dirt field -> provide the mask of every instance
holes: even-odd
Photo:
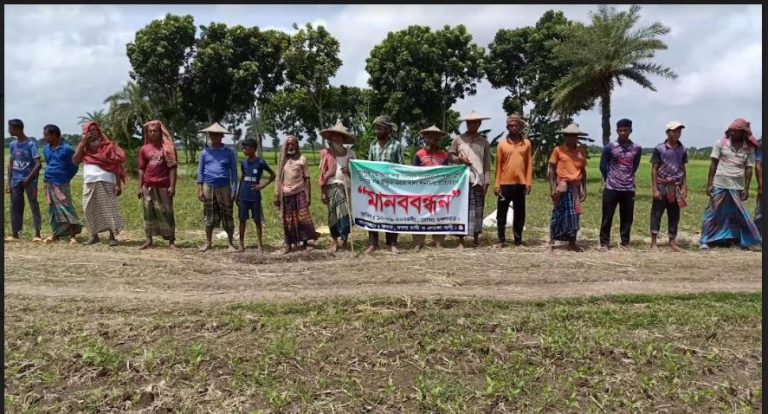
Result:
[[[170,251],[164,247],[138,252],[135,247],[138,241],[130,241],[114,249],[103,245],[86,248],[71,248],[63,244],[50,246],[8,243],[5,248],[5,294],[141,300],[238,302],[256,300],[348,296],[485,297],[500,299],[537,299],[616,294],[646,294],[704,292],[759,292],[761,287],[761,254],[754,252],[743,252],[738,249],[718,249],[705,253],[690,251],[682,253],[613,250],[605,254],[588,246],[585,252],[550,251],[543,245],[499,251],[484,247],[477,249],[428,249],[420,254],[406,252],[396,255],[379,252],[370,257],[361,255],[359,249],[354,257],[348,251],[333,254],[318,250],[281,255],[276,252],[234,254],[222,250],[200,253],[193,248]]]
[[[756,412],[761,405],[761,254],[734,249],[674,254],[643,251],[601,253],[590,247],[583,253],[552,252],[544,245],[499,251],[489,248],[359,256],[318,251],[289,254],[225,253],[222,248],[199,254],[191,243],[177,253],[162,247],[138,253],[139,238],[125,235],[123,247],[5,244],[5,412],[269,413],[390,412],[496,413],[517,412]],[[585,298],[616,294],[658,294]]]

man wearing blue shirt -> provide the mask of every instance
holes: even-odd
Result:
[[[77,215],[71,194],[70,182],[78,172],[78,165],[73,162],[74,150],[67,142],[61,142],[61,132],[58,126],[50,124],[44,127],[43,136],[47,143],[44,148],[44,154],[46,162],[44,177],[44,188],[52,231],[52,235],[44,240],[46,243],[56,241],[65,236],[69,236],[69,245],[77,244],[76,235],[82,232],[83,227]]]
[[[10,194],[10,204],[12,236],[6,237],[5,242],[19,241],[19,234],[23,228],[24,198],[25,192],[31,209],[35,236],[32,241],[42,241],[41,234],[41,217],[37,195],[38,174],[41,168],[41,163],[39,154],[36,144],[24,134],[24,123],[18,119],[10,119],[8,123],[10,135],[17,138],[11,142],[9,150],[10,154],[7,175],[8,184],[5,192]]]
[[[199,132],[207,132],[212,144],[200,153],[197,177],[198,190],[197,195],[199,201],[203,202],[204,208],[206,243],[200,250],[204,252],[212,247],[212,237],[213,229],[221,225],[228,235],[229,251],[236,251],[233,239],[234,230],[233,207],[236,196],[237,184],[237,162],[234,150],[224,146],[222,142],[224,134],[230,133],[221,124],[215,123]]]

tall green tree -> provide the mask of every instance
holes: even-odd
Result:
[[[78,117],[78,124],[83,125],[89,122],[96,122],[102,125],[106,124],[106,115],[105,110],[101,109],[102,110],[97,110],[90,112],[86,112],[86,114]]]
[[[525,117],[529,126],[529,137],[532,143],[535,177],[545,177],[547,168],[547,158],[559,141],[556,131],[570,122],[570,116],[553,113],[553,88],[557,81],[568,74],[569,70],[568,66],[557,60],[554,51],[555,47],[567,39],[574,23],[566,19],[563,13],[550,10],[543,14],[534,26],[499,30],[488,47],[489,53],[484,65],[488,79],[493,87],[506,89],[509,94],[504,100],[503,107],[507,114],[518,113]],[[577,109],[585,110],[590,108],[585,106]]]
[[[196,30],[192,16],[176,16],[168,14],[164,19],[155,20],[137,32],[134,42],[128,44],[127,51],[132,67],[131,76],[146,90],[153,101],[158,101],[162,120],[167,122],[174,132],[184,133],[189,161],[194,163],[195,153],[201,143],[196,132],[201,125],[217,120],[227,119],[235,123],[231,127],[233,133],[237,130],[259,99],[264,100],[284,82],[284,64],[281,57],[287,45],[287,35],[274,31],[260,31],[257,27],[229,26],[221,23],[214,23],[200,27],[200,36],[196,37]]]
[[[670,29],[659,22],[646,26],[636,27],[640,16],[640,6],[634,5],[626,11],[618,11],[612,7],[601,5],[596,13],[591,14],[591,25],[574,24],[569,37],[554,50],[559,62],[571,68],[570,72],[556,83],[554,97],[554,109],[562,114],[570,114],[584,106],[591,106],[599,98],[602,115],[602,141],[605,146],[610,140],[611,95],[614,88],[622,85],[625,80],[631,80],[644,88],[657,91],[647,76],[652,75],[673,79],[677,77],[674,71],[667,67],[653,62],[656,51],[668,48],[660,37],[669,33]]]
[[[317,113],[317,125],[324,127],[327,122],[326,117],[327,105],[326,101],[330,78],[334,77],[342,63],[338,56],[340,48],[338,40],[331,35],[323,26],[314,27],[310,22],[300,29],[295,22],[292,27],[299,31],[291,36],[289,46],[284,55],[284,59],[287,69],[286,76],[292,87],[303,92]],[[325,139],[322,143],[325,147]],[[312,130],[313,134],[318,133]]]
[[[376,97],[376,105],[391,116],[400,127],[400,131],[409,139],[411,146],[415,146],[414,134],[409,131],[435,124],[444,130],[449,127],[449,110],[457,100],[476,93],[477,84],[484,74],[482,64],[484,49],[472,42],[472,37],[463,25],[447,26],[433,32],[429,27],[414,25],[403,30],[388,33],[387,37],[372,49],[366,61],[366,69],[370,76],[369,83]]]

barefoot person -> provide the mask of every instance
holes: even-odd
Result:
[[[9,162],[7,172],[7,183],[6,193],[10,194],[11,227],[12,235],[5,238],[6,242],[19,241],[19,234],[23,229],[24,201],[25,192],[30,207],[35,235],[32,241],[41,241],[41,215],[37,196],[39,172],[41,168],[41,164],[37,147],[35,143],[25,135],[23,122],[18,119],[8,120],[9,134],[17,139],[10,143],[9,154]]]
[[[257,146],[256,140],[248,139],[243,142],[243,152],[246,158],[240,162],[241,174],[240,181],[237,194],[239,218],[239,252],[245,252],[245,247],[244,240],[246,227],[249,217],[253,219],[256,227],[258,242],[258,253],[263,254],[263,213],[261,201],[261,191],[267,186],[275,180],[275,174],[264,160],[256,156]],[[261,179],[264,171],[268,172],[270,176],[267,182],[261,184]]]
[[[511,201],[513,209],[513,233],[515,246],[520,246],[522,242],[522,233],[525,225],[526,205],[526,196],[530,194],[532,184],[533,164],[531,142],[525,135],[525,123],[519,115],[513,114],[507,118],[507,137],[497,146],[496,172],[494,193],[497,197],[497,222],[498,242],[495,247],[504,247],[506,241],[505,232],[508,209]]]
[[[346,249],[348,244],[348,237],[351,227],[351,223],[349,215],[350,206],[347,201],[350,186],[349,175],[349,160],[357,158],[351,149],[347,149],[344,145],[351,145],[355,143],[355,138],[349,134],[346,127],[339,122],[334,127],[322,130],[319,134],[330,143],[330,148],[321,150],[320,174],[319,183],[321,190],[321,201],[328,206],[328,224],[333,242],[330,248],[330,252],[336,252],[338,248],[338,239],[341,238],[343,244],[341,248]]]
[[[463,164],[469,166],[470,170],[469,177],[469,205],[468,234],[473,237],[473,247],[479,246],[479,237],[482,231],[483,214],[485,199],[490,182],[491,158],[491,150],[490,145],[486,138],[478,132],[482,121],[491,119],[474,111],[459,120],[466,122],[466,132],[459,135],[454,138],[448,151],[449,155],[449,161],[453,164]],[[459,248],[464,248],[464,235],[459,235]]]
[[[376,141],[372,142],[369,148],[368,161],[379,161],[400,164],[404,163],[402,146],[391,136],[394,129],[394,125],[388,116],[382,115],[374,119],[374,130],[376,137]],[[369,231],[368,249],[364,252],[369,255],[379,248],[379,232]],[[385,232],[385,241],[390,250],[393,254],[397,254],[398,251],[396,246],[397,242],[398,234],[394,233]]]
[[[550,224],[550,245],[553,249],[556,241],[568,241],[570,250],[579,250],[576,244],[576,239],[579,228],[579,220],[581,212],[581,205],[587,198],[586,151],[578,145],[579,137],[588,135],[581,131],[575,123],[557,132],[564,135],[564,144],[555,148],[549,160],[548,178],[554,207]]]
[[[439,147],[439,140],[449,134],[434,126],[421,130],[420,134],[425,143],[425,147],[416,152],[413,159],[413,166],[429,167],[448,165],[448,153],[444,149]],[[426,235],[421,235],[415,234],[413,237],[415,251],[420,251],[424,246]],[[441,248],[445,238],[444,235],[433,234],[432,239],[436,248]]]
[[[46,162],[46,167],[44,175],[44,190],[48,209],[52,235],[44,240],[47,244],[65,237],[69,237],[69,245],[77,244],[76,235],[81,233],[83,227],[78,218],[71,194],[70,180],[77,174],[78,166],[73,161],[74,149],[68,144],[61,141],[61,130],[55,125],[49,124],[43,128],[43,137],[47,143],[43,150]]]
[[[173,205],[177,176],[177,155],[172,135],[160,120],[152,120],[143,125],[143,146],[139,149],[138,164],[139,183],[138,198],[142,200],[144,224],[146,242],[138,249],[143,250],[153,245],[153,236],[159,236],[168,241],[171,248],[176,248],[175,241],[175,219]]]
[[[313,243],[316,238],[316,234],[309,210],[311,202],[311,195],[310,178],[307,160],[300,152],[298,139],[294,136],[289,135],[286,142],[281,148],[278,166],[274,205],[279,209],[284,231],[284,254],[289,253],[301,243],[306,250],[313,250]]]
[[[677,230],[680,218],[680,209],[686,205],[685,199],[687,192],[686,186],[687,176],[685,165],[688,161],[687,150],[680,141],[681,132],[685,127],[681,122],[673,121],[666,125],[667,139],[655,147],[651,158],[652,168],[652,189],[653,197],[651,209],[650,231],[651,235],[651,250],[658,250],[657,237],[660,230],[661,219],[666,209],[668,222],[669,248],[675,251],[681,251],[676,241]]]
[[[713,147],[708,178],[707,191],[710,201],[703,216],[699,246],[701,250],[708,250],[711,244],[729,245],[738,243],[742,249],[749,249],[761,245],[761,235],[749,215],[744,203],[748,198],[748,192],[755,160],[755,151],[757,143],[751,133],[750,124],[746,120],[739,118],[730,125],[724,138],[719,139]]]
[[[600,240],[601,250],[607,251],[609,247],[612,223],[617,206],[619,207],[620,227],[620,247],[629,248],[631,228],[633,222],[635,194],[635,176],[640,164],[642,148],[631,141],[632,121],[628,119],[622,119],[617,122],[617,140],[606,145],[603,150],[600,162],[600,170],[603,178],[604,188],[602,199],[602,216],[600,234]]]
[[[83,174],[83,206],[85,219],[90,236],[84,244],[91,245],[99,242],[99,233],[109,231],[109,246],[118,246],[117,236],[123,228],[123,222],[119,213],[117,197],[122,194],[122,186],[125,182],[125,174],[123,168],[125,157],[124,151],[107,137],[96,122],[87,122],[83,128],[83,136],[76,149],[73,159],[76,164],[84,163]]]
[[[222,142],[224,134],[230,134],[220,123],[217,122],[199,132],[206,132],[212,144],[200,153],[197,177],[198,188],[197,192],[198,200],[203,202],[204,209],[206,240],[205,245],[199,249],[204,252],[212,248],[212,239],[213,229],[221,225],[227,234],[228,240],[228,251],[235,251],[234,242],[234,230],[233,207],[235,199],[237,186],[237,163],[235,151],[225,146]]]

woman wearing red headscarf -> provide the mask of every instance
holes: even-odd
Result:
[[[83,128],[83,135],[76,149],[73,159],[76,164],[84,163],[84,178],[83,201],[84,214],[90,236],[84,244],[89,245],[99,242],[99,232],[109,231],[109,245],[115,247],[118,243],[115,237],[123,229],[123,223],[118,210],[117,198],[122,192],[122,185],[125,181],[125,174],[123,168],[125,157],[124,151],[107,137],[96,122],[87,122]]]
[[[143,145],[140,149],[138,158],[139,186],[138,196],[142,201],[144,216],[144,227],[146,242],[138,249],[142,250],[153,246],[153,236],[159,236],[168,241],[171,248],[175,248],[175,220],[173,206],[177,173],[177,155],[172,136],[163,123],[158,120],[153,120],[144,124],[143,131]]]

